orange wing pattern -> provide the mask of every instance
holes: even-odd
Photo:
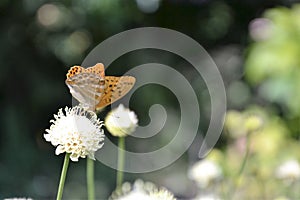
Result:
[[[69,88],[72,95],[75,98],[81,103],[86,106],[92,109],[100,109],[116,101],[126,95],[132,88],[135,82],[135,78],[131,76],[123,76],[119,77],[111,76],[105,76],[104,65],[101,63],[97,63],[96,65],[88,68],[84,68],[80,66],[74,66],[70,68],[66,76],[67,76],[66,83]]]
[[[98,109],[102,108],[118,100],[124,96],[131,90],[135,83],[135,78],[131,76],[123,76],[119,77],[111,76],[106,76],[105,79],[105,88],[104,93],[101,97],[101,99],[99,103],[96,107]]]
[[[84,68],[80,66],[74,66],[69,69],[67,75],[66,73],[67,79],[67,80],[71,77],[77,74],[83,73],[84,72],[88,73],[92,73],[96,74],[101,77],[104,78],[105,76],[104,65],[101,63],[97,63],[96,65],[91,67],[85,68]]]

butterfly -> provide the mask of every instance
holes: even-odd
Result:
[[[78,66],[74,66],[69,69],[66,75],[66,79],[65,83],[69,88],[71,95],[76,99],[85,107],[92,110],[98,110],[103,108],[108,105],[109,105],[118,100],[127,94],[131,90],[135,83],[136,79],[132,76],[123,76],[119,77],[113,76],[105,76],[104,67],[103,63],[98,63],[91,67],[85,68]]]

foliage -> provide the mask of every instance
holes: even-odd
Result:
[[[260,96],[272,102],[275,102],[281,105],[286,116],[300,117],[300,95],[298,91],[300,90],[300,57],[299,59],[300,49],[299,45],[300,39],[300,5],[296,4],[290,9],[285,7],[280,7],[268,10],[264,13],[263,18],[257,19],[256,23],[258,27],[252,27],[257,30],[252,30],[254,37],[257,41],[252,44],[249,50],[249,54],[246,61],[246,79],[253,85],[258,87]]]

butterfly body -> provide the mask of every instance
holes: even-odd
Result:
[[[123,76],[119,77],[113,76],[105,76],[104,69],[104,64],[99,63],[94,66],[88,68],[84,68],[79,66],[75,66],[71,67],[66,76],[67,76],[66,83],[69,88],[72,95],[77,100],[86,107],[93,110],[102,108],[116,101],[126,95],[132,88],[135,82],[135,78],[131,76]]]

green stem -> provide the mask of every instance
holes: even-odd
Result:
[[[87,184],[88,196],[88,200],[94,200],[95,198],[94,180],[94,161],[92,159],[88,158],[87,159]]]
[[[56,200],[61,200],[62,198],[64,186],[66,176],[69,163],[70,154],[66,153],[64,161],[62,170],[59,184],[57,196]]]
[[[125,157],[125,137],[119,137],[118,146],[118,163],[117,180],[117,188],[120,188],[122,186],[123,178],[124,163]]]
[[[246,144],[246,150],[245,155],[243,159],[242,163],[238,172],[236,176],[234,187],[233,191],[232,192],[232,198],[233,198],[239,184],[240,184],[240,180],[245,169],[246,163],[248,159],[250,151],[250,134],[247,134],[246,141],[247,139]]]
[[[238,180],[240,178],[245,168],[247,160],[249,156],[250,150],[250,136],[249,136],[245,139],[247,139],[246,144],[247,142],[246,147],[246,152],[241,166],[239,172],[237,176]]]

